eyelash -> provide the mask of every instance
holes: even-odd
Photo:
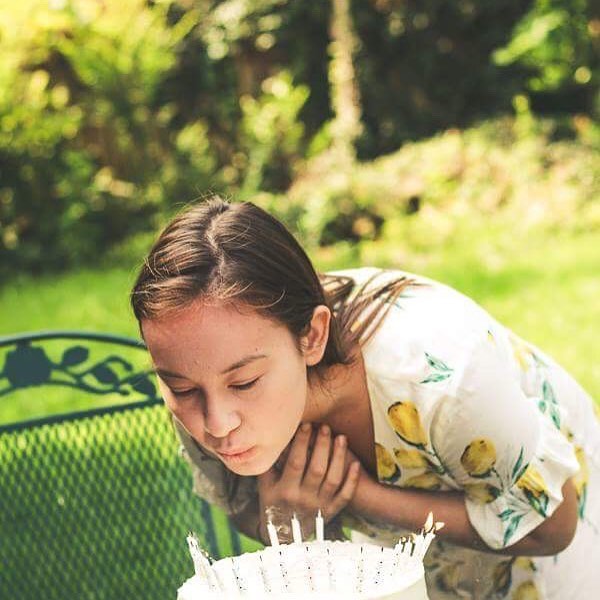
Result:
[[[261,377],[259,377],[254,380],[245,384],[231,386],[240,391],[246,391],[255,385]],[[171,390],[172,393],[177,397],[184,397],[188,396],[196,390],[192,389],[188,390],[181,391]]]

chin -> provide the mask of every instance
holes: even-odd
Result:
[[[240,476],[257,476],[266,473],[273,465],[276,459],[271,460],[269,457],[261,456],[259,455],[245,461],[240,462],[236,461],[229,461],[221,459],[228,470]]]

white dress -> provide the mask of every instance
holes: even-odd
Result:
[[[373,418],[379,482],[386,485],[431,490],[462,490],[465,494],[465,504],[470,522],[490,548],[499,549],[514,544],[551,516],[562,500],[561,489],[566,479],[573,476],[579,503],[579,522],[574,540],[564,552],[551,557],[515,557],[471,550],[438,540],[431,546],[425,561],[428,592],[431,600],[454,598],[508,598],[516,600],[593,600],[600,594],[600,423],[591,398],[564,369],[540,350],[514,335],[472,300],[443,284],[403,271],[367,267],[329,272],[353,277],[358,285],[377,272],[371,287],[405,274],[425,285],[408,287],[395,302],[377,331],[362,349]],[[196,493],[230,511],[226,503],[221,464],[206,465],[190,454],[190,441],[181,436],[194,472]],[[357,541],[371,540],[390,546],[405,532],[343,511],[343,521]],[[237,501],[240,508],[256,490],[254,478],[248,478]]]

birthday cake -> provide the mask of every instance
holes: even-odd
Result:
[[[274,544],[261,550],[212,562],[199,547],[195,537],[187,537],[196,573],[179,588],[177,600],[224,600],[230,598],[262,598],[272,600],[398,600],[428,600],[424,577],[423,558],[434,536],[436,527],[430,525],[419,533],[401,539],[393,549],[371,544],[362,544],[345,541],[328,541],[321,539],[307,543],[298,538],[291,544]]]

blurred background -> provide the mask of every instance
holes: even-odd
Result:
[[[600,398],[600,368],[597,336],[600,316],[600,8],[590,0],[325,0],[318,2],[281,0],[21,0],[0,3],[0,335],[43,329],[79,329],[137,336],[137,327],[128,309],[128,294],[137,269],[161,226],[188,202],[214,191],[234,200],[252,200],[281,219],[302,242],[319,270],[367,265],[400,268],[434,277],[473,297],[502,322],[558,359],[596,398]],[[23,407],[4,405],[3,420],[26,417]]]

